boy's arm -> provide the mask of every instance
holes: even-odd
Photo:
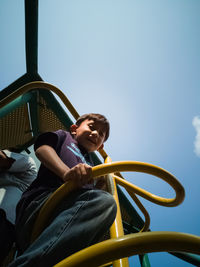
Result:
[[[70,169],[59,157],[54,149],[50,146],[46,145],[42,145],[36,149],[35,153],[38,158],[42,163],[43,165],[54,173],[58,176],[65,182],[71,180],[75,180],[76,184],[80,187],[87,183],[91,182],[92,170],[91,166],[84,164],[81,163],[77,165]]]

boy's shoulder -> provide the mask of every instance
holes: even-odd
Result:
[[[68,131],[60,129],[56,131],[53,131],[45,132],[39,135],[36,140],[34,145],[34,149],[36,152],[36,149],[42,145],[48,145],[54,148],[55,149],[58,147],[62,146],[62,143],[69,141],[70,141],[73,139],[71,135]]]
[[[65,130],[59,129],[61,130],[57,130],[57,131],[53,133],[57,135],[58,139],[58,146],[62,146],[63,144],[67,145],[68,144],[73,144],[77,145],[77,143],[74,139],[70,132],[69,132]]]
[[[66,135],[64,136],[69,135],[71,134],[68,132],[68,131],[61,129],[58,130],[53,133],[56,133],[58,135]]]
[[[71,133],[65,130],[60,129],[54,132],[58,137],[63,138],[63,140],[66,138],[74,139],[73,138],[71,135]]]

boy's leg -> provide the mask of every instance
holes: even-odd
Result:
[[[62,204],[53,216],[54,218],[49,225],[32,245],[10,265],[10,267],[19,266],[29,266],[27,267],[35,266],[50,267],[68,256],[80,250],[93,244],[107,231],[114,221],[116,213],[116,205],[112,195],[104,191],[98,190],[82,190],[78,193],[75,193],[70,196]]]

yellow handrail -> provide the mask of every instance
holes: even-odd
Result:
[[[119,162],[114,162],[98,165],[92,168],[92,173],[94,178],[110,173],[113,173],[117,171],[134,171],[143,172],[154,175],[161,178],[165,181],[172,186],[176,193],[175,198],[171,198],[169,199],[160,197],[150,193],[149,192],[138,187],[118,177],[115,178],[118,183],[126,188],[135,192],[139,195],[154,203],[159,204],[165,206],[175,206],[179,204],[183,201],[185,194],[184,189],[177,179],[171,174],[163,169],[153,165],[146,163],[137,162],[131,161],[123,161]],[[41,209],[35,224],[32,235],[32,242],[40,234],[43,229],[51,209],[51,210],[55,208],[58,203],[65,197],[67,193],[72,191],[76,189],[76,185],[71,181],[69,181],[58,188],[49,198]]]
[[[167,232],[156,231],[154,232],[149,232],[132,234],[126,235],[122,237],[114,239],[107,240],[94,245],[80,251],[68,257],[57,264],[53,267],[80,267],[84,266],[91,267],[96,267],[113,261],[120,258],[129,257],[134,255],[141,254],[156,252],[173,252],[177,251],[198,254],[200,255],[200,237],[189,234],[174,232]]]
[[[98,177],[98,176],[107,174],[108,173],[114,173],[116,170],[120,172],[125,171],[133,171],[147,173],[158,177],[162,179],[170,185],[172,186],[176,193],[175,198],[170,198],[170,199],[157,196],[132,184],[125,180],[117,176],[116,177],[117,183],[123,186],[128,189],[132,190],[139,195],[152,202],[160,205],[167,206],[171,207],[179,205],[184,199],[185,195],[185,191],[183,187],[180,183],[172,174],[161,168],[157,166],[148,163],[131,161],[122,161],[118,162],[113,162],[105,164],[98,165],[93,168],[93,173],[94,177]]]

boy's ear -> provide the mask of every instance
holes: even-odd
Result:
[[[76,132],[76,129],[79,127],[75,124],[72,124],[70,127],[70,132],[73,136],[73,133],[75,136]]]

